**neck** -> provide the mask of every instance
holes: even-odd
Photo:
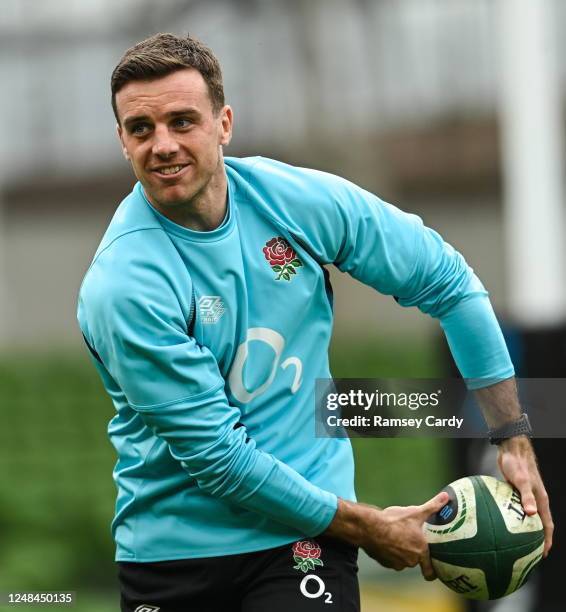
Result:
[[[212,231],[221,225],[226,215],[227,205],[227,179],[223,159],[220,157],[216,170],[208,182],[188,201],[171,206],[164,206],[156,202],[151,201],[158,211],[172,221],[184,227],[197,231]]]

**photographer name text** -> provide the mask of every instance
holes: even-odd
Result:
[[[460,429],[463,425],[464,419],[453,416],[446,418],[440,418],[432,415],[422,418],[391,418],[375,415],[373,417],[358,415],[348,418],[335,415],[330,415],[326,418],[326,422],[329,427],[363,428],[368,427],[412,428],[419,429],[424,425],[426,427],[436,427]]]

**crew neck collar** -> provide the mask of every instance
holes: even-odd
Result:
[[[178,224],[171,220],[156,209],[151,203],[147,197],[141,183],[137,183],[135,188],[143,201],[151,210],[155,215],[164,229],[168,232],[184,239],[199,242],[212,242],[220,240],[229,234],[232,230],[234,226],[234,215],[232,209],[233,198],[231,181],[227,176],[227,201],[226,212],[223,222],[216,228],[209,231],[200,231],[191,229]]]

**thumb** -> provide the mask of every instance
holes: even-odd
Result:
[[[446,505],[449,502],[450,498],[449,494],[445,491],[439,493],[428,501],[420,506],[423,521],[427,519],[430,515],[440,511],[442,507]]]

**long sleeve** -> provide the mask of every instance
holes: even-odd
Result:
[[[460,372],[471,388],[478,388],[512,376],[514,371],[500,328],[483,285],[459,253],[442,239],[438,233],[424,225],[419,217],[404,212],[345,179],[318,171],[294,168],[278,162],[257,158],[250,173],[256,193],[270,201],[272,211],[276,209],[280,225],[288,228],[292,236],[305,244],[321,263],[333,263],[341,270],[384,294],[393,296],[402,307],[419,307],[422,312],[439,319]]]

